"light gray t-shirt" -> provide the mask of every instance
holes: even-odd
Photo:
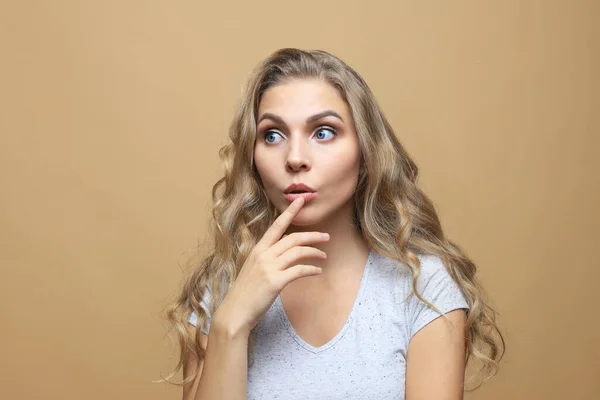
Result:
[[[327,343],[318,347],[313,347],[298,336],[287,317],[279,295],[257,325],[254,336],[255,350],[254,364],[248,371],[247,400],[272,399],[292,400],[319,399],[376,399],[381,400],[405,398],[405,379],[407,350],[410,339],[422,328],[440,315],[413,295],[408,301],[404,301],[411,291],[412,275],[409,266],[371,251],[362,276],[358,293],[348,319],[339,333]],[[461,290],[448,273],[439,256],[419,256],[422,268],[417,285],[419,293],[443,312],[469,307]],[[210,295],[209,291],[201,303],[207,311]],[[188,321],[196,326],[198,316],[192,312]],[[207,333],[210,327],[209,319],[203,331]]]

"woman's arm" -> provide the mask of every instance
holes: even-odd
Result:
[[[231,325],[219,320],[215,313],[208,336],[202,335],[201,342],[205,341],[206,351],[204,360],[200,360],[200,373],[194,381],[184,386],[183,395],[183,400],[241,400],[246,399],[247,381],[247,366],[248,332],[235,329]],[[191,357],[189,363],[184,370],[185,379],[187,371],[193,371],[198,362],[195,357]],[[193,327],[189,329],[197,329]]]
[[[183,386],[183,400],[193,400],[195,396],[201,376],[203,368],[204,360],[203,358],[199,360],[197,356],[191,354],[186,364],[183,365],[183,377],[184,379],[191,375],[197,367],[199,371],[194,381],[188,383]],[[199,339],[200,341],[200,347],[206,352],[208,340],[208,335],[201,334]],[[196,327],[189,324],[187,329],[192,337],[195,337],[196,333]]]
[[[465,365],[465,334],[466,314],[464,309],[458,309],[445,314],[454,323],[454,328],[441,316],[428,324],[415,334],[410,341],[407,356],[406,381],[406,400],[463,400]]]

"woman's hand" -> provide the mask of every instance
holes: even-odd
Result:
[[[213,322],[217,320],[224,324],[228,330],[249,334],[273,303],[280,292],[292,281],[304,277],[317,275],[321,273],[321,268],[312,265],[296,264],[300,259],[315,258],[326,259],[326,253],[316,248],[304,245],[312,243],[324,242],[330,239],[328,234],[319,232],[297,232],[281,237],[284,233],[304,204],[304,199],[300,198],[292,202],[288,208],[276,219],[250,253],[232,287],[215,313]]]

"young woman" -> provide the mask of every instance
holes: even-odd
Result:
[[[418,168],[398,140],[370,90],[360,75],[338,58],[324,51],[278,50],[260,64],[250,78],[230,129],[231,143],[220,149],[226,175],[213,186],[212,250],[186,279],[182,293],[166,313],[179,335],[182,355],[174,373],[183,367],[183,399],[462,399],[466,364],[471,357],[480,362],[483,381],[494,375],[504,352],[504,341],[475,274],[476,267],[460,248],[445,236],[432,203],[417,185]]]

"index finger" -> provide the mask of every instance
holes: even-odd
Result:
[[[304,203],[304,197],[299,197],[293,201],[283,213],[277,217],[277,218],[265,233],[262,238],[257,244],[258,245],[269,247],[278,241],[301,209]]]

